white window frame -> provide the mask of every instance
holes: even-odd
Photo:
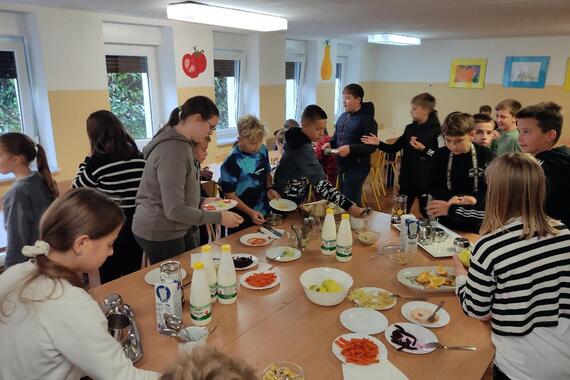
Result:
[[[36,142],[41,144],[48,150],[49,144],[43,144],[40,140],[40,135],[37,127],[36,116],[33,100],[29,69],[24,39],[20,37],[0,37],[0,51],[11,51],[14,53],[16,66],[18,88],[17,88],[20,105],[22,128],[22,133],[26,134]],[[15,175],[11,174],[0,174],[0,182],[10,181],[14,179]],[[50,169],[54,172],[58,171],[55,162],[49,162]]]
[[[305,68],[305,56],[301,54],[286,54],[286,62],[293,62],[300,63],[301,67],[299,79],[297,85],[297,89],[295,111],[295,119],[299,121],[301,116],[303,105],[303,99],[302,92],[304,84]]]
[[[147,45],[137,45],[115,44],[105,43],[105,55],[128,56],[133,56],[146,57],[147,61],[148,81],[150,97],[151,123],[151,131],[147,126],[147,136],[150,131],[150,138],[134,140],[140,150],[151,140],[153,135],[158,131],[162,125],[161,119],[160,96],[160,79],[158,67],[158,63],[157,50],[155,46]]]
[[[237,114],[238,116],[243,114],[243,109],[244,85],[246,81],[245,73],[246,57],[244,50],[214,49],[214,60],[218,59],[221,60],[236,60],[240,61],[239,70],[237,104]],[[233,144],[236,140],[238,136],[237,125],[231,126],[227,129],[223,130],[216,130],[216,135],[217,145],[224,145]]]
[[[335,85],[336,83],[336,64],[340,63],[342,65],[340,82],[339,83],[339,88],[335,90],[335,105],[338,111],[335,114],[335,120],[343,113],[343,101],[342,92],[343,88],[348,84],[346,79],[347,73],[348,57],[344,56],[337,56],[334,69],[335,71]]]

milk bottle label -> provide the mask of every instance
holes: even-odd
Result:
[[[217,297],[218,287],[217,283],[216,283],[209,285],[209,289],[211,298],[213,299]]]
[[[333,255],[336,249],[336,240],[326,240],[322,239],[321,242],[321,253],[327,255]]]
[[[181,298],[182,290],[178,282],[172,282],[168,283],[156,283],[155,288],[156,314],[157,318],[157,327],[159,330],[166,327],[164,320],[164,314],[166,313],[175,315],[181,318],[182,314],[182,305]]]
[[[337,244],[336,251],[336,255],[342,258],[350,258],[352,255],[352,246],[345,247],[339,246]]]
[[[237,283],[228,286],[224,286],[220,284],[219,283],[217,287],[218,289],[218,298],[221,299],[226,299],[226,300],[235,298],[237,295]]]
[[[195,321],[201,321],[206,320],[211,317],[212,304],[208,303],[207,305],[201,306],[195,306],[191,304],[190,307],[191,319]]]

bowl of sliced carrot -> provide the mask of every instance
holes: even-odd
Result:
[[[252,271],[240,277],[240,284],[245,287],[249,289],[256,290],[263,290],[272,288],[278,285],[280,281],[279,277],[275,272],[269,271]]]

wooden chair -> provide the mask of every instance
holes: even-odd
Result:
[[[382,153],[377,150],[371,156],[371,169],[366,180],[364,184],[369,183],[375,200],[376,202],[377,210],[381,212],[381,207],[380,200],[383,191],[384,196],[385,194],[385,190],[382,182],[382,178],[380,168],[382,161]],[[362,192],[362,196],[363,206],[366,206],[367,202],[366,195],[365,196],[364,186],[363,187]]]

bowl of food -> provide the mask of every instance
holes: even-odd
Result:
[[[416,255],[418,249],[409,250],[405,250],[401,248],[399,243],[389,243],[381,247],[380,254],[389,257],[393,262],[401,265],[405,265],[412,261]]]
[[[310,301],[321,306],[334,306],[340,304],[346,297],[353,284],[353,278],[347,273],[336,268],[320,267],[308,269],[300,275],[300,281],[304,289],[305,294]]]
[[[294,363],[284,361],[280,361],[269,364],[263,371],[262,380],[303,380],[305,379],[303,370],[300,366]]]
[[[362,231],[357,234],[357,237],[358,241],[365,245],[374,245],[377,241],[379,237],[379,234],[373,231]]]
[[[271,226],[277,226],[281,224],[283,220],[283,216],[282,214],[274,213],[269,213],[265,218],[266,222]]]

